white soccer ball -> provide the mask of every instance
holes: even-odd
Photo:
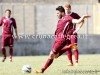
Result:
[[[22,72],[25,73],[31,73],[32,69],[30,65],[24,65],[22,68]]]

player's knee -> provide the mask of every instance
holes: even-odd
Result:
[[[54,59],[54,55],[53,54],[49,56],[49,59]]]
[[[59,57],[59,53],[55,54],[54,58],[57,59]]]
[[[77,50],[78,48],[78,46],[76,44],[72,46],[72,50]]]
[[[54,54],[51,50],[49,57],[49,59],[54,59]]]

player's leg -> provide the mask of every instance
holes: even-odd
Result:
[[[67,54],[69,62],[70,63],[66,66],[73,66],[72,54],[72,52],[71,47],[68,51],[67,49],[66,55]]]
[[[54,59],[55,54],[51,51],[49,56],[45,64],[42,68],[42,72],[44,72],[52,63]]]
[[[6,51],[5,47],[2,47],[2,53],[3,57],[2,62],[4,62],[6,58]]]
[[[60,50],[59,53],[56,54],[54,58],[56,59],[62,55],[62,54],[66,52],[66,49],[62,50]]]
[[[69,50],[67,49],[71,47],[69,46],[65,46],[67,47],[62,48],[62,50],[58,49],[61,50],[59,52],[54,50],[51,51],[47,60],[45,64],[41,69],[42,70],[36,70],[35,73],[43,73],[52,63],[54,59],[54,58],[58,58],[60,56],[65,52],[67,51],[65,50]]]
[[[68,48],[70,49],[66,51],[66,54],[68,58],[69,62],[67,66],[73,66],[72,53],[72,48]],[[71,44],[71,43],[70,39],[67,39],[66,43],[67,41],[67,44]]]
[[[41,70],[35,70],[35,73],[43,73],[52,63],[54,59],[54,55],[56,55],[51,51],[47,60],[43,67],[42,66]]]
[[[69,62],[68,66],[73,66],[72,55],[71,46],[66,45],[68,46],[67,47],[60,50],[58,54],[56,54],[54,58],[58,58],[60,56],[64,53],[66,52],[68,55],[68,57],[70,64]],[[68,49],[68,47],[69,47],[69,48]],[[70,53],[68,53],[68,52],[69,52]]]
[[[12,62],[13,50],[13,37],[11,35],[9,38],[9,52],[10,58],[10,62]]]
[[[43,73],[52,63],[56,55],[57,53],[58,55],[59,50],[60,50],[64,47],[63,43],[64,45],[64,41],[57,39],[56,39],[53,46],[52,51],[51,51],[47,60],[43,67],[42,66],[41,70],[37,71],[39,70],[34,71],[37,73]]]
[[[77,44],[76,43],[73,47],[73,48],[75,59],[76,65],[78,63],[79,55]]]
[[[55,58],[57,58],[63,54],[64,53],[71,49],[72,45],[73,44],[68,44],[70,45],[67,45],[60,50],[59,51],[55,56]]]
[[[7,42],[6,37],[2,36],[2,53],[3,57],[2,62],[4,62],[6,58],[6,51],[5,47]]]
[[[10,60],[11,63],[12,61],[13,51],[13,47],[11,45],[9,48]]]
[[[77,33],[76,35],[72,35],[71,38],[71,43],[73,43],[74,44],[72,48],[73,52],[74,50],[75,61],[76,65],[77,65],[79,57],[79,55],[77,43]]]
[[[67,46],[65,41],[61,42],[63,41],[60,42],[60,41],[57,42],[55,41],[53,48],[52,52],[53,51],[55,55],[54,59],[55,58],[57,58],[65,52],[66,52],[66,48],[67,50],[70,46],[69,45]],[[65,47],[65,45],[66,45],[66,46]]]
[[[65,43],[65,47],[63,47],[55,57],[56,58],[57,58],[62,55],[62,54],[66,52],[68,57],[68,59],[70,63],[69,62],[68,66],[73,66],[72,56],[72,52],[71,49],[73,45],[72,43],[71,45],[71,42],[68,38]]]

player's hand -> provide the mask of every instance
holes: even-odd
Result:
[[[84,18],[90,18],[92,16],[87,15],[83,15]]]
[[[16,42],[17,41],[18,41],[19,38],[17,34],[15,37]]]

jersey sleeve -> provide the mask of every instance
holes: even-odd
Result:
[[[75,15],[75,19],[77,19],[81,18],[76,12]]]
[[[13,17],[13,27],[16,28],[17,28],[16,23],[16,21]]]
[[[70,16],[66,16],[65,20],[66,18],[66,22],[72,22],[72,19],[74,19]]]

